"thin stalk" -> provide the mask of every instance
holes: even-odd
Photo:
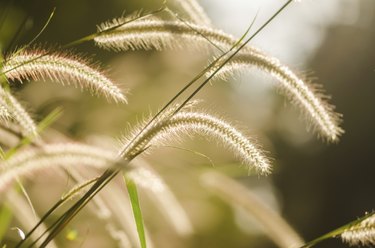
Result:
[[[116,171],[107,170],[103,175],[104,177],[101,176],[98,180],[82,198],[71,208],[67,212],[67,213],[60,217],[56,222],[51,225],[56,226],[49,234],[40,246],[40,248],[46,247],[51,240],[60,233],[60,232],[78,213],[84,206],[86,206],[89,201],[104,187],[121,171],[119,169]],[[111,174],[105,174],[109,172]],[[98,185],[98,188],[95,186]],[[33,246],[28,246],[31,247]]]
[[[113,178],[118,174],[121,168],[117,168],[116,170],[106,170],[98,180],[82,198],[78,201],[57,220],[48,230],[53,229],[44,241],[41,247],[45,247],[69,222],[79,211],[81,209]],[[284,5],[261,26],[255,33],[240,46],[236,49],[234,53],[224,61],[219,68],[218,68],[189,96],[175,112],[176,113],[204,87],[212,77],[242,49],[274,19],[278,15],[294,0],[288,0]],[[183,93],[201,77],[205,74],[205,72],[215,64],[221,58],[233,50],[240,43],[242,39],[240,39],[237,43],[232,46],[230,50],[229,50],[213,62],[208,66],[191,81],[178,92],[146,125],[145,128],[152,124],[155,119],[177,99]],[[92,39],[92,36],[87,36],[87,39]],[[129,163],[137,154],[136,155],[128,160]],[[82,42],[86,41],[86,37],[82,39]],[[163,8],[158,11],[164,10],[164,6]],[[144,129],[140,131],[141,134]]]
[[[255,17],[252,22],[246,31],[240,39],[227,51],[222,54],[207,66],[190,81],[176,94],[167,102],[161,110],[159,110],[157,114],[140,130],[139,134],[140,134],[153,123],[156,118],[158,117],[174,102],[187,90],[196,82],[209,71],[209,69],[213,67],[219,61],[236,47],[245,37],[248,33],[255,21]],[[130,144],[123,149],[125,150],[130,147],[128,146],[140,135],[136,135],[131,142],[128,143]],[[200,35],[204,36],[203,34],[199,33]]]
[[[42,235],[27,247],[31,247],[33,246],[48,232],[58,224],[71,212],[68,211],[72,211],[75,209],[73,209],[78,203],[86,205],[88,203],[80,203],[83,202],[87,199],[88,195],[89,192],[90,194],[95,191],[94,186],[96,185],[100,185],[104,181],[106,176],[110,173],[110,170],[106,170],[102,175],[100,178],[98,178],[96,182],[83,197],[79,200],[66,212],[47,229]],[[42,223],[42,222],[48,218],[50,214],[56,210],[62,204],[64,200],[60,199],[41,219],[41,221],[28,233],[26,235],[25,239],[20,241],[16,246],[16,248],[19,248],[27,239]],[[108,182],[104,184],[105,186]],[[93,194],[95,195],[97,192]]]
[[[20,49],[15,52],[14,55],[14,56],[18,54],[24,50],[24,49],[28,48],[31,44],[35,42],[44,31],[47,27],[52,19],[55,13],[56,9],[56,7],[55,6],[52,10],[50,15],[46,22],[43,26],[42,28],[34,38],[24,46]],[[27,15],[24,21],[26,21],[28,17]],[[15,37],[19,35],[17,33],[16,36]],[[18,31],[16,32],[19,33]]]

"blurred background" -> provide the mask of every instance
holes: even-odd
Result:
[[[286,219],[307,242],[375,209],[375,165],[374,161],[375,119],[375,4],[373,0],[307,0],[293,3],[254,39],[252,43],[323,86],[337,112],[342,113],[345,133],[338,144],[327,144],[308,129],[308,124],[296,109],[274,89],[274,80],[254,69],[227,82],[218,80],[202,90],[197,97],[204,100],[202,106],[231,120],[251,136],[257,138],[273,159],[273,174],[265,177],[250,174],[223,148],[200,137],[177,145],[203,153],[212,159],[215,168],[205,159],[189,152],[165,147],[148,156],[148,160],[164,178],[191,217],[196,232],[192,236],[180,238],[166,225],[146,198],[143,206],[146,224],[155,247],[275,247],[251,218],[245,218],[239,210],[235,209],[206,189],[198,180],[202,170],[214,169],[226,173],[255,192]],[[64,107],[64,114],[52,127],[75,140],[90,140],[102,136],[117,137],[126,133],[128,124],[134,125],[151,111],[155,112],[203,68],[212,58],[189,51],[146,51],[114,53],[98,49],[91,42],[75,47],[72,51],[85,54],[94,61],[99,61],[111,76],[125,91],[129,91],[129,104],[125,106],[109,104],[76,89],[43,82],[11,85],[17,96],[39,120],[57,106]],[[56,7],[55,16],[38,40],[39,46],[56,47],[95,32],[98,23],[141,9],[152,10],[159,8],[162,1],[138,0],[66,0],[62,1],[28,0],[0,0],[0,44],[3,53],[8,53],[28,42],[37,34],[48,18],[53,8]],[[200,0],[201,4],[214,26],[240,38],[255,17],[254,31],[284,3],[278,0],[231,0]],[[105,234],[95,234],[93,227],[101,222],[84,214],[68,228],[77,230],[79,239],[70,240],[61,236],[62,247],[117,247]],[[37,176],[27,184],[40,214],[47,210],[57,198],[64,185],[63,178],[60,185],[53,179]],[[339,240],[332,239],[321,243],[317,247],[347,247]],[[17,238],[14,231],[8,233],[9,241]],[[45,188],[52,183],[57,189]]]

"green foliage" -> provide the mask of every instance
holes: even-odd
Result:
[[[133,212],[134,218],[136,225],[140,243],[142,248],[146,248],[147,247],[146,242],[146,238],[144,228],[144,221],[142,216],[142,212],[139,201],[138,196],[137,187],[134,181],[130,178],[126,176],[126,173],[123,173],[123,178],[125,182],[129,196]]]

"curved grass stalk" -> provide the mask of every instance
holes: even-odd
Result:
[[[240,206],[250,215],[256,219],[265,229],[266,234],[278,247],[285,248],[294,248],[302,246],[304,243],[300,236],[296,232],[280,215],[266,205],[254,194],[250,190],[228,177],[216,172],[206,172],[201,177],[203,184],[215,192],[220,197],[232,205],[237,207]]]
[[[10,182],[14,181],[15,179],[42,169],[54,166],[61,166],[65,167],[71,165],[88,166],[101,168],[111,163],[114,163],[116,158],[116,153],[99,148],[78,144],[49,144],[39,149],[30,149],[19,152],[6,162],[4,162],[0,176],[0,192],[5,191]],[[113,211],[109,211],[107,206],[102,205],[110,200],[101,194],[101,197],[92,199],[100,209],[104,209],[99,216],[101,219],[107,220],[112,217]],[[80,193],[87,186],[97,180],[97,178],[87,181],[74,187],[61,198],[61,203],[62,203]],[[123,238],[125,234],[118,231],[115,231],[116,235],[120,235],[121,240],[125,242]],[[123,210],[117,213],[117,219],[122,219]],[[113,231],[114,226],[109,225],[109,228]],[[126,225],[126,230],[129,230],[129,224]],[[136,242],[133,237],[133,242]]]
[[[154,201],[155,205],[170,223],[179,234],[183,236],[189,235],[193,233],[193,227],[186,212],[176,198],[172,191],[160,176],[143,160],[138,159],[131,164],[134,164],[134,169],[128,172],[126,176],[132,179],[139,187],[143,188],[149,197]]]
[[[81,165],[103,168],[115,160],[116,156],[114,153],[90,146],[79,144],[48,144],[40,149],[34,149],[24,150],[19,152],[8,160],[2,163],[0,174],[0,192],[6,190],[8,185],[16,179],[29,174],[33,172],[55,166],[68,166]]]
[[[16,54],[30,47],[40,36],[43,33],[50,23],[54,15],[55,15],[56,7],[53,7],[53,8],[51,11],[50,15],[45,23],[42,27],[40,31],[35,35],[35,37],[20,49],[15,52],[15,54]],[[9,48],[11,48],[13,45],[13,41],[14,43],[17,39],[22,29],[22,26],[25,25],[27,20],[30,16],[27,16],[24,21],[22,25],[19,28],[19,29],[16,34],[13,38],[8,47]],[[1,62],[3,62],[3,58],[1,58]],[[7,50],[9,50],[8,48]]]
[[[100,195],[93,199],[94,207],[96,207],[94,211],[100,219],[102,219],[107,222],[106,228],[112,237],[119,242],[119,247],[130,247],[131,245],[130,241],[127,235],[123,229],[118,229],[113,222],[112,218],[112,214],[108,207],[106,206],[105,202]],[[82,193],[85,188],[97,180],[97,178],[85,181],[78,173],[77,169],[84,169],[75,167],[69,170],[70,175],[77,181],[84,181],[84,182],[79,184],[75,186],[61,197],[61,198],[53,208],[52,207],[52,212],[65,203],[66,201],[71,199]],[[12,142],[7,139],[5,141],[5,145],[11,147],[18,143],[19,139],[19,135],[14,134],[13,132],[18,132],[18,130],[4,130],[0,129],[6,134],[12,138]],[[43,225],[38,231],[37,235],[41,235],[45,228]],[[117,215],[117,219],[123,219],[123,216],[120,214],[124,211],[120,211]],[[81,163],[82,159],[78,157],[77,161],[72,164],[76,165]],[[108,153],[104,150],[101,152],[97,154]],[[88,168],[84,168],[86,173]],[[133,242],[135,242],[136,238],[133,238]],[[123,222],[128,223],[127,220]],[[72,149],[76,149],[73,146]],[[113,154],[114,157],[117,154]],[[65,161],[61,161],[62,164]],[[128,230],[129,228],[124,229]]]
[[[140,132],[139,130],[133,131],[137,135],[136,139],[123,138],[123,144],[127,146],[121,150],[121,156],[127,158],[132,158],[149,146],[156,146],[162,144],[166,141],[177,139],[177,140],[184,134],[188,134],[197,133],[207,137],[214,137],[221,141],[223,145],[231,149],[233,153],[243,161],[243,163],[249,166],[254,166],[260,173],[268,173],[270,170],[270,165],[268,159],[264,156],[262,151],[258,147],[235,128],[224,120],[205,113],[195,112],[189,112],[185,110],[177,113],[170,117],[167,116],[156,121],[154,125],[148,127]]]
[[[236,42],[235,38],[219,30],[191,23],[158,20],[154,18],[144,18],[144,19],[133,22],[99,36],[94,39],[99,46],[108,49],[119,50],[154,49],[161,50],[166,49],[187,48],[196,47],[210,48],[211,43],[218,47],[225,48],[231,47]],[[344,131],[340,128],[341,116],[333,111],[333,107],[325,101],[326,97],[321,93],[317,93],[312,87],[289,68],[283,64],[276,58],[266,55],[260,50],[246,44],[240,53],[236,54],[231,61],[224,66],[218,73],[225,76],[234,72],[239,68],[254,66],[277,79],[282,90],[308,117],[319,134],[327,140],[334,142],[338,141],[339,137]],[[120,18],[111,22],[103,23],[98,30],[106,30],[124,21]],[[207,74],[210,75],[215,68]]]
[[[42,149],[26,150],[18,153],[10,161],[12,164],[16,163],[22,167],[28,167],[21,170],[11,165],[4,165],[7,167],[13,167],[5,170],[5,174],[0,174],[0,182],[4,184],[8,180],[12,180],[17,177],[21,177],[26,173],[24,172],[31,173],[37,170],[43,169],[43,164],[50,167],[55,166],[59,166],[63,167],[69,165],[77,165],[69,172],[74,172],[78,169],[81,169],[77,166],[90,166],[101,167],[115,162],[116,154],[100,148],[76,144],[50,144]],[[104,200],[99,196],[93,199],[96,207],[95,212],[98,216],[100,218],[108,222],[106,227],[114,238],[124,245],[120,247],[130,247],[126,233],[116,228],[111,224],[113,211],[110,211],[105,203],[108,199]],[[72,188],[72,189],[65,194],[61,198],[50,211],[52,212],[55,210],[65,202],[80,193],[85,187],[98,180],[95,178]],[[40,237],[47,234],[48,236],[48,231],[44,231],[35,228],[27,234],[26,239],[37,230],[38,232],[39,238],[34,241],[34,245],[40,243]],[[117,215],[116,219],[123,219],[123,211],[120,211]],[[0,185],[0,191],[4,190],[4,185]],[[74,178],[76,179],[78,174],[77,173],[73,173]],[[38,223],[37,228],[42,224]],[[87,167],[84,169],[87,173]],[[45,220],[45,215],[42,220]],[[128,221],[123,222],[128,223]]]
[[[33,50],[23,50],[10,55],[7,57],[2,70],[7,78],[11,80],[17,80],[21,81],[28,80],[50,80],[59,82],[63,84],[69,84],[73,83],[77,88],[79,86],[83,89],[87,89],[96,94],[102,94],[109,100],[113,100],[116,102],[126,102],[126,98],[118,87],[100,71],[92,66],[85,60],[75,55],[53,52],[55,53],[40,49]]]

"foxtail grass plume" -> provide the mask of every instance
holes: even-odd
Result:
[[[37,128],[34,122],[27,112],[17,100],[17,99],[12,96],[12,94],[0,87],[0,99],[1,108],[4,113],[6,113],[6,117],[15,121],[21,128],[21,130],[22,134],[26,136],[31,135],[37,135]],[[3,116],[2,119],[8,119]]]
[[[50,80],[59,82],[63,84],[74,84],[76,87],[79,86],[83,89],[87,89],[94,93],[104,95],[108,100],[112,100],[116,102],[126,102],[126,98],[118,87],[98,69],[90,65],[88,61],[73,54],[67,54],[60,52],[52,52],[42,49],[26,50],[27,49],[17,52],[6,57],[6,61],[2,70],[7,78],[11,80],[17,80],[21,81],[28,80]]]
[[[107,32],[103,32],[128,21],[132,19],[128,17],[124,17],[105,22],[98,26],[98,31],[103,33],[97,36],[94,40],[99,47],[112,50],[121,51],[143,49],[148,50],[152,49],[161,50],[165,49],[198,48],[204,47],[207,48],[213,48],[208,40],[219,46],[224,46],[229,47],[237,41],[235,39],[221,31],[209,28],[205,26],[192,23],[177,21],[167,21],[159,19],[155,17],[148,17],[129,22],[117,28]]]
[[[79,194],[86,184],[88,184],[92,181],[86,181],[79,175],[79,170],[87,174],[89,168],[105,168],[116,162],[117,154],[110,150],[77,143],[65,143],[61,144],[47,144],[40,148],[20,150],[7,161],[0,163],[0,193],[4,193],[8,192],[10,184],[17,179],[41,170],[50,170],[56,168],[71,166],[68,173],[75,179],[80,182],[85,181],[84,183],[77,186],[65,194],[62,198],[69,198]],[[130,209],[126,215],[124,209],[129,205],[128,201],[121,201],[118,195],[124,194],[117,189],[115,195],[104,193],[93,198],[93,204],[89,206],[95,206],[95,212],[98,217],[107,223],[106,227],[113,238],[122,244],[126,244],[124,247],[130,246],[130,239],[133,246],[137,246],[137,236],[135,227],[131,226],[132,222],[127,221],[123,221],[131,218]],[[119,228],[113,219],[119,220]],[[111,193],[115,192],[115,188],[110,187]],[[149,241],[149,247],[153,247],[151,241]],[[112,204],[105,204],[110,201]]]
[[[183,135],[197,133],[209,138],[214,137],[220,141],[226,147],[230,148],[234,154],[238,157],[247,165],[251,168],[252,166],[262,173],[268,173],[270,170],[269,160],[264,156],[263,151],[259,148],[243,134],[230,124],[222,119],[203,112],[196,112],[183,110],[170,117],[167,116],[158,120],[152,125],[142,131],[138,129],[134,131],[134,135],[123,139],[123,148],[120,154],[121,156],[129,159],[134,157],[146,148],[150,146],[157,146],[172,140],[179,140]],[[135,139],[131,138],[136,135]]]
[[[8,160],[1,163],[0,170],[0,192],[4,191],[14,180],[37,171],[55,166],[61,166],[65,167],[70,166],[89,166],[93,167],[104,168],[114,162],[115,164],[116,154],[110,151],[82,144],[65,143],[61,144],[47,144],[41,148],[29,149],[20,151]]]
[[[341,235],[342,240],[352,246],[360,246],[358,245],[366,246],[375,246],[375,213],[374,213],[369,216],[363,220],[358,223],[351,226],[346,229]]]
[[[153,17],[140,19],[129,23],[95,38],[95,42],[100,46],[109,49],[117,50],[140,49],[173,49],[183,47],[212,47],[212,43],[222,49],[227,49],[237,42],[235,38],[219,30],[204,26],[191,23],[185,23],[178,21],[167,21],[159,20]],[[325,101],[326,96],[318,92],[289,68],[283,64],[276,58],[266,55],[258,49],[248,45],[228,63],[220,69],[218,76],[226,76],[235,72],[240,68],[254,66],[277,79],[279,83],[279,87],[306,115],[320,136],[331,142],[337,142],[342,132],[340,114],[335,113],[332,106]],[[99,28],[100,31],[107,30],[115,26],[125,20],[120,19],[102,24]],[[212,71],[207,74],[208,76],[218,67],[214,67]]]
[[[289,98],[293,104],[297,105],[305,114],[321,137],[331,142],[337,142],[344,129],[340,128],[341,119],[341,115],[334,112],[334,107],[325,101],[326,97],[323,93],[315,91],[314,87],[300,77],[289,68],[281,63],[278,59],[264,54],[264,53],[257,49],[248,49],[238,54],[221,69],[215,76],[227,79],[229,75],[231,75],[238,71],[246,69],[250,67],[255,67],[276,79],[279,84],[277,85],[281,92]]]

